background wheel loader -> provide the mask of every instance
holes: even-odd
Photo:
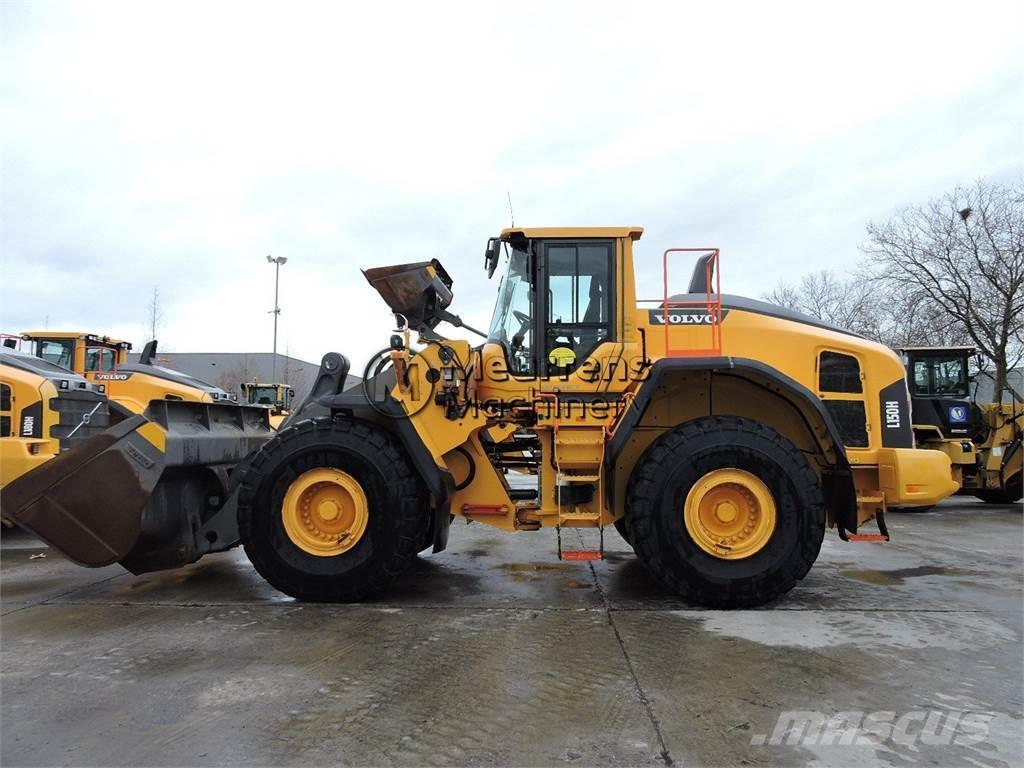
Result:
[[[6,348],[0,348],[0,493],[7,484],[43,464],[61,452],[82,444],[106,430],[112,424],[107,399],[93,384],[77,374],[41,359]]]
[[[366,270],[365,276],[395,314],[398,330],[367,367],[361,389],[342,391],[350,363],[336,352],[325,356],[311,393],[278,433],[237,466],[237,490],[206,526],[237,524],[239,536],[254,567],[277,589],[304,600],[357,600],[380,591],[424,549],[443,550],[455,516],[528,535],[553,527],[559,558],[584,561],[602,558],[604,526],[618,526],[648,569],[667,587],[700,604],[727,607],[760,605],[786,592],[808,572],[829,526],[845,541],[888,539],[883,516],[890,507],[932,505],[956,490],[947,455],[914,449],[906,378],[899,358],[885,347],[776,306],[719,293],[716,249],[671,249],[663,254],[664,292],[654,300],[636,298],[632,252],[641,228],[587,228],[507,229],[487,243],[485,265],[489,275],[506,262],[492,321],[480,345],[439,335],[441,322],[471,329],[451,312],[452,280],[437,260]],[[41,534],[62,524],[55,510],[82,514],[74,494],[98,474],[80,467],[74,480],[55,470],[51,490],[21,492],[8,511],[17,521],[31,513]],[[120,439],[104,450],[118,452],[124,470],[159,469],[163,450],[159,440],[133,443],[143,460],[134,462]],[[681,252],[700,255],[687,294],[670,294],[670,274]],[[562,534],[572,528],[594,541],[587,549],[568,548]],[[519,473],[533,482],[510,486],[508,473]],[[874,517],[880,533],[859,532]],[[130,569],[146,570],[145,558],[133,558]]]
[[[942,451],[949,456],[960,494],[975,496],[986,503],[1007,504],[1019,501],[1024,495],[1024,448],[1021,443],[1024,432],[1024,403],[977,403],[971,392],[968,362],[976,350],[969,346],[954,347],[910,347],[902,349],[911,390],[913,427],[916,444],[923,448]]]
[[[237,396],[218,387],[188,375],[156,364],[157,340],[151,340],[144,347],[138,363],[130,363],[127,357],[133,346],[128,342],[90,333],[45,331],[22,333],[21,338],[30,344],[33,354],[53,364],[67,368],[95,383],[110,399],[134,413],[142,413],[153,400],[178,400],[209,403],[236,402]]]
[[[140,364],[127,364],[128,343],[89,334],[48,333],[21,336],[32,344],[33,355],[14,351],[6,343],[0,354],[0,512],[5,523],[14,520],[83,565],[97,566],[118,561],[137,572],[186,564],[209,552],[231,547],[239,541],[233,516],[223,515],[213,527],[207,523],[231,496],[233,467],[271,435],[266,409],[236,405],[229,394],[194,378],[151,364],[157,342],[147,344]],[[150,456],[159,447],[159,460]]]
[[[251,382],[242,382],[241,387],[244,399],[248,404],[270,408],[270,424],[273,429],[278,429],[292,413],[292,400],[296,392],[288,384],[280,383],[261,383],[255,381]]]

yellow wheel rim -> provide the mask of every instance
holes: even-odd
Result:
[[[345,553],[356,545],[365,533],[369,516],[367,498],[360,484],[346,472],[332,468],[319,468],[305,472],[292,482],[286,493],[281,511],[284,528],[291,542],[304,551],[315,556],[330,557]]]
[[[685,504],[685,523],[687,531],[695,543],[705,552],[722,559],[742,559],[754,555],[766,545],[776,527],[776,506],[770,490],[758,477],[746,471],[737,469],[719,469],[708,473],[699,479],[687,496]]]

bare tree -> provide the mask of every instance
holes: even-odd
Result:
[[[1024,356],[1024,182],[1003,185],[980,181],[970,187],[958,187],[946,195],[922,205],[904,207],[886,222],[868,224],[868,238],[863,247],[874,282],[885,302],[899,318],[925,328],[928,343],[948,343],[957,339],[972,343],[992,366],[996,401],[1006,390],[1021,398],[1009,385],[1007,373]]]
[[[290,355],[290,345],[286,342],[285,350],[284,373],[282,382],[287,384],[298,393],[304,391],[307,382],[304,367],[298,364]]]
[[[796,285],[781,283],[763,297],[768,301],[813,316],[833,325],[884,342],[890,333],[885,312],[876,286],[861,275],[842,277],[831,271],[823,270],[804,275]]]
[[[248,382],[255,382],[258,378],[256,368],[247,354],[236,360],[235,364],[220,371],[216,383],[220,387],[226,391],[237,393],[240,398],[243,394],[241,384]]]
[[[157,339],[158,335],[158,331],[163,318],[162,312],[160,308],[159,292],[157,287],[154,287],[152,298],[149,304],[148,321],[148,329],[149,333],[147,341]]]

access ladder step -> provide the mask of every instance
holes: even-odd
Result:
[[[561,550],[561,560],[578,561],[598,561],[603,560],[603,555],[601,551],[597,550]]]
[[[847,533],[847,540],[851,542],[886,542],[890,540],[889,534],[859,534]]]

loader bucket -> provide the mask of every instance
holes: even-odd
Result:
[[[396,265],[362,270],[369,283],[381,296],[392,311],[405,317],[414,329],[424,325],[433,328],[443,318],[436,313],[442,312],[451,304],[453,297],[451,289],[452,280],[437,259],[431,261]]]
[[[243,406],[154,400],[144,414],[130,417],[83,444],[56,457],[6,486],[0,499],[3,516],[29,530],[74,561],[84,566],[97,567],[120,562],[134,574],[192,563],[207,552],[229,548],[238,538],[213,532],[236,531],[233,519],[227,527],[206,525],[225,507],[230,491],[230,472],[237,464],[272,436],[266,409]]]

